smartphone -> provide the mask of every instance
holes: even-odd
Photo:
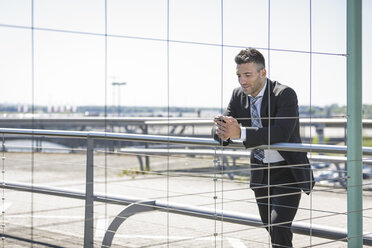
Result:
[[[215,119],[214,117],[214,121],[220,121],[225,123],[224,119],[221,117],[216,117]]]

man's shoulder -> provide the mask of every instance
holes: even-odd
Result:
[[[245,96],[245,94],[242,88],[242,87],[239,86],[239,87],[234,88],[233,92],[233,96],[236,96],[234,97],[239,96]]]
[[[277,81],[273,81],[269,80],[272,86],[272,91],[274,94],[275,95],[281,95],[285,92],[287,94],[296,94],[294,90],[289,86],[282,84]]]

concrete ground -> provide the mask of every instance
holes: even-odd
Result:
[[[247,161],[238,161],[241,176],[230,179],[225,175],[221,177],[215,170],[213,159],[198,157],[189,158],[175,157],[151,157],[151,171],[143,174],[138,172],[139,164],[136,156],[95,153],[95,192],[110,195],[167,201],[214,209],[258,215],[253,193],[249,188],[249,182],[245,176],[248,170]],[[0,228],[5,237],[0,243],[0,247],[32,247],[65,247],[83,247],[84,217],[84,201],[80,200],[11,190],[0,189],[0,194],[4,198],[0,204],[0,208],[6,211],[0,218],[1,224],[5,225]],[[112,247],[231,247],[235,248],[254,247],[270,247],[266,229],[157,211],[152,211],[135,215],[127,219],[116,233]],[[13,181],[38,185],[50,186],[85,192],[85,171],[86,155],[82,153],[67,154],[49,153],[10,153],[4,153],[2,181],[8,182]],[[345,229],[347,225],[347,198],[345,189],[331,185],[318,185],[310,196],[303,194],[300,207],[295,221],[308,222]],[[94,208],[95,224],[95,247],[100,247],[107,225],[125,206],[97,203]],[[315,237],[294,234],[294,247],[325,247],[329,248],[348,247],[346,242],[323,239]],[[364,232],[372,233],[372,193],[365,190],[363,198],[364,210],[363,214]],[[214,181],[215,176],[218,180]]]

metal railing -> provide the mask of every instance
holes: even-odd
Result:
[[[64,125],[73,123],[75,125],[91,125],[98,124],[102,126],[106,125],[113,125],[134,124],[138,125],[142,124],[151,125],[181,125],[210,126],[214,124],[213,120],[207,119],[202,119],[198,120],[182,117],[173,117],[169,118],[165,117],[67,117],[63,118],[53,117],[5,117],[7,118],[0,117],[0,124],[3,126],[10,125],[30,125],[34,124],[51,125],[55,125],[60,124]],[[322,125],[326,127],[345,127],[347,123],[347,118],[341,118],[334,119],[326,118],[304,118],[300,117],[299,121],[301,125],[306,126]],[[364,128],[372,128],[372,119],[363,119],[362,122]]]
[[[183,137],[175,136],[153,135],[122,133],[97,132],[87,131],[71,131],[55,130],[33,129],[20,129],[0,128],[0,133],[6,134],[25,135],[71,138],[87,138],[109,140],[136,141],[137,142],[164,143],[190,145],[201,146],[218,147],[222,146],[218,142],[213,139],[209,138]],[[278,143],[274,144],[256,147],[254,148],[267,149],[289,151],[312,152],[342,154],[346,154],[347,150],[347,146],[335,145],[309,144],[293,143]],[[229,145],[229,147],[240,148],[244,147],[242,142],[235,141]],[[363,147],[363,155],[372,155],[372,147]]]
[[[126,205],[131,204],[130,215],[134,213],[152,210],[159,210],[164,206],[168,208],[167,211],[174,213],[189,215],[205,218],[222,219],[227,222],[237,223],[249,225],[260,225],[260,219],[236,213],[229,213],[225,211],[220,213],[211,210],[203,209],[191,206],[167,203],[165,204],[159,201],[149,201],[145,199],[129,199],[106,196],[102,197],[94,194],[94,168],[93,164],[94,144],[94,139],[115,140],[123,140],[141,142],[148,142],[202,146],[215,147],[217,148],[222,146],[218,142],[212,139],[204,138],[195,138],[171,136],[148,135],[138,134],[95,132],[70,131],[52,130],[24,129],[15,129],[1,128],[0,133],[4,135],[23,135],[87,139],[86,188],[86,193],[75,192],[45,187],[38,187],[34,185],[23,185],[15,183],[3,183],[0,187],[10,189],[75,198],[85,200],[84,247],[92,247],[94,237],[93,233],[94,229],[94,215],[93,211],[94,201]],[[261,146],[262,149],[269,148],[275,150],[330,153],[338,153],[345,154],[347,150],[346,146],[321,145],[305,144],[282,143],[265,146]],[[326,230],[321,226],[312,226],[302,223],[293,223],[293,228],[295,232],[306,234],[310,233],[314,236],[322,237],[347,241],[347,233],[334,230]],[[103,246],[111,243],[113,236],[111,231],[106,233],[112,236],[105,236]],[[366,234],[363,238],[364,245],[372,245],[372,237]],[[368,147],[363,147],[363,155],[372,155],[372,148]],[[233,147],[242,148],[243,144],[238,142],[232,144]],[[140,206],[138,210],[133,210],[136,206]],[[109,230],[116,227],[110,225]],[[127,214],[124,209],[123,215]]]

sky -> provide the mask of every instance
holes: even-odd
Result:
[[[107,44],[105,38],[105,0],[34,0],[34,35],[32,44],[32,8],[30,0],[0,0],[0,103],[46,105],[50,106],[67,105],[118,105],[130,106],[226,107],[233,89],[239,86],[236,75],[234,57],[244,47],[257,47],[266,57],[268,77],[296,89],[300,105],[310,105],[323,106],[333,104],[346,105],[346,10],[346,0],[201,0],[169,0],[169,23],[167,13],[167,0],[107,0]],[[372,55],[372,16],[367,14],[372,12],[372,0],[363,0],[363,104],[372,104],[372,85],[366,81],[371,77]],[[125,86],[113,87],[111,82],[126,82]],[[310,47],[314,53],[310,55]]]

